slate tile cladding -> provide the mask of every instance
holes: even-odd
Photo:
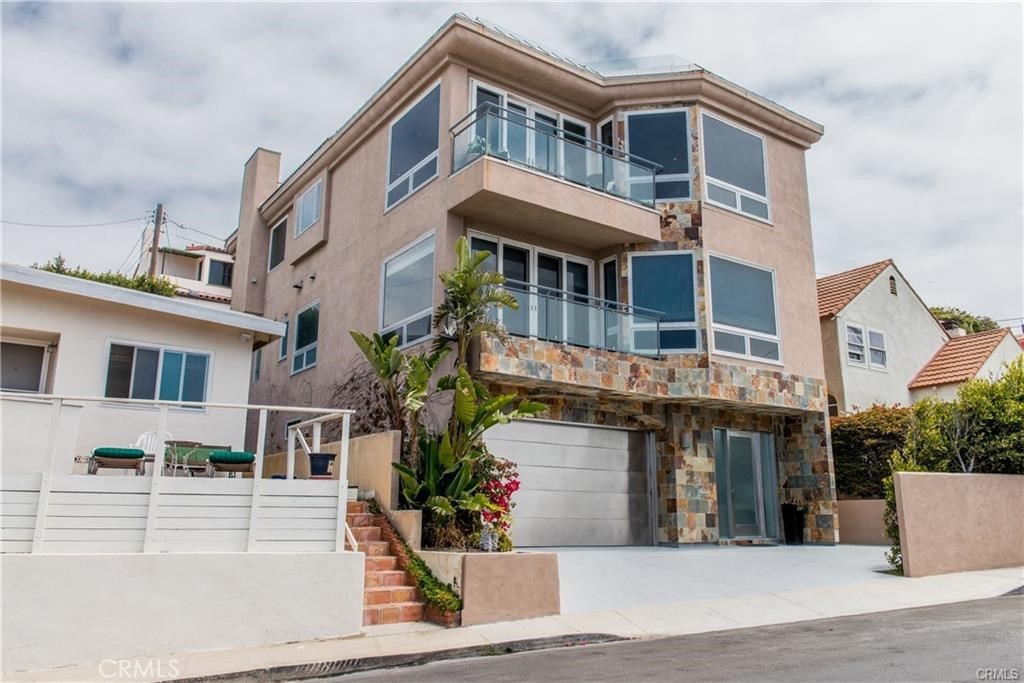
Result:
[[[675,402],[632,399],[607,394],[586,396],[570,395],[549,382],[529,386],[488,381],[491,392],[511,392],[545,402],[550,408],[543,418],[569,422],[648,430],[654,434],[657,505],[657,543],[667,545],[719,542],[719,536],[713,430],[719,428],[771,433],[775,435],[780,503],[793,503],[805,509],[804,541],[808,543],[834,543],[838,541],[834,477],[824,412],[786,415]]]

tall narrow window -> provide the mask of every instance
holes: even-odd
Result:
[[[846,329],[847,351],[848,361],[853,364],[864,365],[866,361],[864,332],[864,328],[856,325],[847,324]]]
[[[886,341],[884,333],[874,330],[868,330],[869,363],[873,369],[885,369],[887,365]]]
[[[319,316],[320,301],[316,301],[298,312],[296,316],[296,328],[294,336],[294,347],[292,359],[292,375],[316,365],[318,346]]]
[[[606,301],[618,302],[618,276],[617,261],[614,256],[608,260],[601,263],[602,291],[602,296]]]
[[[696,319],[694,258],[692,252],[652,252],[630,254],[630,268],[629,283],[630,301],[633,306],[649,310],[637,311],[633,325],[634,346],[637,351],[683,352],[696,350],[698,346]],[[653,323],[659,317],[652,312],[660,313],[660,324]]]
[[[438,154],[440,115],[440,85],[437,85],[391,125],[389,136],[388,178],[386,206],[390,207],[414,192],[438,174]]]
[[[268,257],[268,272],[272,270],[284,260],[285,252],[285,241],[287,219],[281,221],[271,230]]]
[[[710,256],[711,303],[713,330],[713,346],[716,353],[772,362],[781,362],[781,351],[776,312],[775,280],[773,271],[761,267],[745,264],[718,256]]]
[[[657,202],[681,201],[691,197],[688,124],[686,110],[672,109],[631,112],[627,115],[626,124],[628,152],[658,164],[662,167],[656,172],[653,199]],[[633,189],[631,196],[640,201],[651,200],[649,178],[638,165],[630,165],[630,183]]]
[[[705,113],[702,117],[703,150],[708,201],[766,221],[770,219],[765,156],[765,141],[763,137],[744,130],[719,118]]]
[[[297,216],[295,237],[299,236],[307,230],[320,219],[322,199],[322,180],[317,180],[315,184],[304,192],[296,203],[296,212]]]
[[[285,328],[284,333],[279,342],[279,352],[278,361],[283,360],[287,357],[289,338],[289,321],[286,317],[284,321]]]
[[[214,285],[226,287],[231,287],[233,270],[233,263],[216,260],[211,260],[209,266],[208,283]]]
[[[260,348],[255,350],[253,354],[252,379],[252,384],[258,383],[260,379],[262,362],[262,348]]]
[[[157,347],[148,347],[125,344],[111,344],[108,359],[107,376],[104,396],[112,398],[155,399],[167,401],[180,401],[205,402],[210,360],[209,354],[182,351]]]
[[[399,345],[406,345],[430,335],[433,292],[434,235],[432,234],[384,263],[383,268],[383,289],[381,319],[381,327],[383,335],[396,334],[399,338]]]

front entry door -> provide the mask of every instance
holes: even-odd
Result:
[[[753,434],[728,432],[727,462],[728,480],[728,503],[730,507],[733,537],[760,537],[765,535],[763,494],[761,484],[762,479],[760,471],[760,439]]]

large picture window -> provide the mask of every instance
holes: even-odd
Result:
[[[208,284],[226,287],[231,287],[233,270],[233,263],[216,260],[211,260],[209,265]]]
[[[300,310],[296,316],[292,362],[292,375],[316,365],[317,360],[320,302],[316,301]]]
[[[320,219],[322,199],[322,180],[317,180],[316,183],[304,192],[296,203],[296,226],[295,237],[299,236],[307,230]]]
[[[680,201],[691,198],[689,137],[688,133],[687,110],[674,109],[670,110],[654,110],[628,113],[626,119],[626,139],[629,153],[657,163],[661,166],[655,177],[654,200],[658,202]],[[649,176],[641,176],[639,168],[631,166],[631,173],[635,170],[638,177],[631,179],[631,186],[638,192],[650,192]],[[633,198],[640,201],[650,201],[651,197],[638,196],[631,192]]]
[[[702,116],[702,140],[707,199],[710,203],[729,208],[765,221],[770,221],[770,211],[768,199],[765,142],[762,136],[749,132],[705,112]]]
[[[287,220],[282,220],[271,230],[268,257],[268,272],[273,269],[283,261],[285,256],[286,228]]]
[[[440,85],[437,85],[391,125],[389,134],[388,179],[386,205],[391,207],[437,176],[440,115]]]
[[[713,330],[713,347],[716,353],[770,362],[781,362],[781,351],[776,308],[775,280],[773,271],[717,256],[710,256],[711,302]]]
[[[434,253],[435,237],[431,234],[385,262],[383,266],[383,291],[381,311],[381,327],[383,336],[398,335],[400,347],[430,336],[433,292]]]
[[[112,343],[109,352],[105,391],[104,395],[111,398],[154,399],[165,401],[183,401],[200,402],[205,401],[210,359],[208,354],[159,347],[116,343]]]
[[[630,292],[630,303],[634,306],[661,312],[660,327],[647,323],[635,322],[633,326],[634,348],[639,351],[648,352],[660,351],[665,353],[695,351],[699,347],[696,320],[695,284],[694,258],[692,252],[651,252],[630,254],[629,288]]]

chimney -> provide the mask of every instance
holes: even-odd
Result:
[[[280,185],[281,153],[257,148],[245,165],[243,179],[237,235],[235,239],[235,260],[231,307],[235,310],[262,315],[264,304],[267,257],[269,246],[269,233],[258,208]]]
[[[958,326],[955,326],[947,328],[947,334],[951,337],[962,337],[967,336],[967,331],[963,328]]]

